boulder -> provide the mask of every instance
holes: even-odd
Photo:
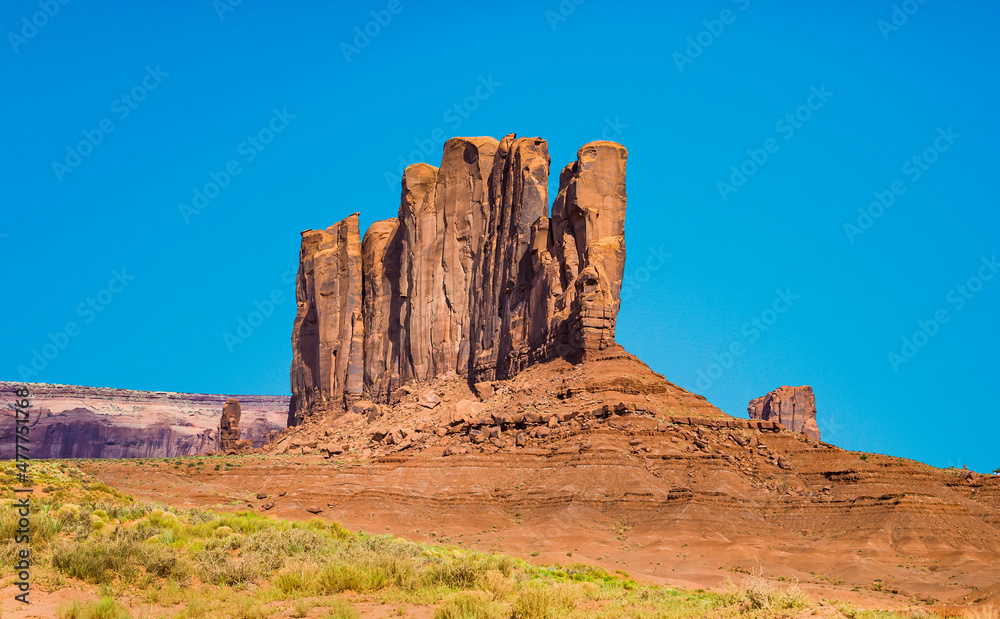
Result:
[[[493,383],[486,381],[478,382],[473,385],[473,390],[480,399],[484,401],[492,397],[495,393]]]
[[[455,404],[454,419],[472,423],[483,415],[483,407],[482,403],[464,399],[459,401]]]
[[[352,404],[350,411],[356,415],[367,418],[372,411],[376,410],[377,406],[375,403],[368,400],[362,400]]]
[[[432,391],[422,393],[418,400],[419,405],[427,409],[433,409],[441,403],[441,399],[437,394]]]

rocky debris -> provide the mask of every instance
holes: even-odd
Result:
[[[538,138],[517,138],[512,133],[499,141],[491,137],[453,138],[445,143],[440,169],[421,162],[405,168],[398,218],[373,224],[360,241],[357,213],[327,229],[303,232],[297,287],[297,313],[293,329],[292,396],[288,423],[297,426],[309,411],[348,407],[363,398],[375,403],[396,404],[408,395],[399,386],[452,373],[466,378],[482,401],[493,396],[491,381],[507,379],[540,361],[561,358],[576,362],[593,353],[615,348],[614,333],[625,255],[624,235],[626,150],[619,144],[604,141],[588,143],[578,151],[576,161],[562,169],[559,193],[549,213],[547,142]]]
[[[477,382],[473,384],[473,389],[476,395],[483,401],[487,400],[493,396],[495,392],[493,383],[489,382]]]
[[[333,456],[343,454],[345,450],[340,444],[336,443],[329,443],[320,449],[325,455],[326,458],[329,458]]]
[[[322,507],[316,506],[311,506],[306,508],[306,511],[312,514],[319,514],[323,512],[324,511]]]
[[[816,440],[820,440],[820,432],[816,422],[816,409],[814,393],[810,386],[791,387],[787,386],[782,386],[764,396],[751,400],[748,406],[748,414],[751,420],[769,420],[778,422],[792,431],[802,433]]]
[[[441,398],[437,394],[432,391],[427,391],[420,396],[418,403],[421,406],[428,409],[433,409],[441,403]]]
[[[240,442],[240,431],[239,427],[241,416],[241,409],[239,401],[229,397],[224,405],[219,427],[219,450],[224,453],[234,452],[240,447],[236,444]]]
[[[268,497],[267,493],[263,492],[259,492],[255,495],[258,500],[262,500],[267,498]]]

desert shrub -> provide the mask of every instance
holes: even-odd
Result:
[[[267,615],[256,600],[248,596],[239,596],[230,602],[230,612],[229,616],[235,619],[264,619]]]
[[[406,590],[411,590],[419,586],[421,565],[425,562],[417,545],[398,541],[386,536],[355,536],[338,546],[323,570],[321,581],[326,591],[335,592],[346,590],[362,591],[374,591],[390,585]]]
[[[490,594],[483,592],[460,592],[449,597],[435,610],[434,619],[501,619],[506,616],[502,605],[493,600]]]
[[[350,602],[340,599],[335,599],[331,604],[325,619],[359,619],[359,613]]]
[[[309,593],[315,591],[319,588],[320,574],[320,568],[314,563],[300,563],[295,565],[285,567],[273,578],[273,583],[284,595],[303,593]]]
[[[69,576],[96,584],[111,583],[117,575],[126,580],[135,575],[135,568],[131,563],[137,552],[137,546],[134,541],[127,539],[113,539],[111,540],[90,540],[82,542],[60,542],[53,545],[52,563],[54,568]]]
[[[767,580],[759,576],[752,576],[744,582],[743,587],[735,588],[722,595],[722,599],[726,604],[739,607],[745,611],[768,611],[794,609],[805,607],[810,603],[810,599],[796,586],[780,589]]]
[[[95,602],[84,603],[77,601],[62,606],[57,610],[59,619],[132,619],[132,615],[123,607],[110,597],[103,597]]]
[[[516,619],[548,619],[554,615],[556,606],[554,597],[550,589],[535,585],[522,587],[513,599],[512,617]]]
[[[488,571],[495,571],[506,577],[512,572],[512,565],[505,561],[501,561],[502,557],[477,553],[470,553],[451,558],[442,560],[428,566],[424,575],[425,580],[428,584],[449,586],[458,589],[470,589],[476,586],[485,576]]]
[[[254,553],[241,553],[234,555],[224,548],[204,549],[198,553],[195,563],[197,573],[204,582],[219,585],[225,585],[239,587],[255,582],[271,574],[274,569],[270,560]]]
[[[193,570],[188,562],[175,550],[155,544],[143,544],[138,547],[136,553],[139,564],[143,566],[148,574],[161,578],[172,578],[177,581],[184,582],[188,580]]]
[[[492,595],[494,599],[504,599],[513,591],[513,584],[509,578],[505,576],[501,571],[494,569],[488,569],[482,576],[477,584],[480,589]]]
[[[73,522],[79,519],[81,511],[80,506],[73,504],[66,503],[59,507],[57,511],[57,517],[63,522]]]
[[[375,588],[367,575],[353,565],[338,563],[329,563],[323,567],[318,580],[319,589],[324,593],[337,593],[350,590],[361,592]]]
[[[28,516],[30,523],[30,538],[31,546],[35,549],[44,548],[58,533],[63,528],[56,512],[40,511],[34,511]],[[20,521],[22,517],[17,509],[13,508],[10,504],[0,505],[0,542],[12,541],[16,539],[20,525]]]
[[[298,599],[293,605],[291,613],[291,616],[297,618],[303,618],[308,616],[309,611],[313,608],[314,604],[308,600],[302,599]]]

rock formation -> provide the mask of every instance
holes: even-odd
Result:
[[[361,308],[362,288],[362,265],[358,218],[357,213],[324,230],[303,231],[296,290],[297,312],[293,329],[293,358],[291,372],[292,410],[304,410],[318,404],[324,406],[331,404],[348,405],[360,398],[362,389],[362,364],[364,333]]]
[[[297,287],[298,309],[293,331],[289,425],[296,425],[310,409],[345,408],[362,398],[384,403],[400,385],[454,373],[474,382],[509,378],[535,362],[560,357],[577,363],[592,352],[612,348],[625,258],[624,230],[626,149],[617,143],[602,141],[586,144],[560,174],[560,188],[550,215],[548,193],[549,158],[546,141],[538,138],[517,138],[512,133],[499,141],[491,137],[453,138],[445,143],[440,169],[421,162],[405,168],[398,217],[373,224],[360,242],[357,213],[325,230],[303,231]]]
[[[241,409],[239,401],[229,397],[224,405],[220,423],[218,437],[220,451],[224,453],[237,450],[237,444],[240,440],[240,431],[239,427],[241,415]]]
[[[761,397],[751,400],[748,406],[748,414],[751,419],[778,421],[791,431],[805,434],[820,441],[820,432],[816,422],[816,409],[814,393],[810,386],[791,387],[787,386],[782,386]]]

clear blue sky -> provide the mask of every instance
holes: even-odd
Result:
[[[814,386],[825,438],[841,446],[987,470],[999,466],[997,363],[1000,278],[970,282],[1000,250],[996,192],[998,158],[998,7],[994,4],[913,1],[893,15],[893,2],[582,2],[439,3],[410,1],[268,3],[246,0],[234,7],[213,1],[57,3],[11,0],[1,9],[6,45],[0,52],[7,136],[0,160],[3,200],[0,247],[4,276],[1,379],[16,380],[48,342],[66,344],[30,380],[139,389],[234,393],[287,393],[299,233],[361,211],[362,225],[396,215],[399,189],[392,177],[411,153],[438,165],[442,135],[537,135],[547,139],[556,171],[587,141],[612,137],[629,148],[626,291],[619,322],[618,340],[674,383],[698,392],[730,414],[745,415],[747,401],[783,384]],[[272,295],[279,301],[242,343],[224,338]],[[195,188],[204,191],[214,175],[228,184],[192,214]],[[901,341],[921,328],[934,333],[911,350]]]

